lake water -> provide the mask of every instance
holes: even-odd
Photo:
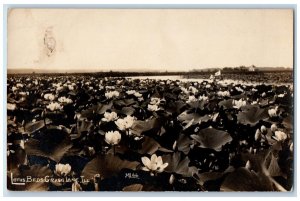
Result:
[[[212,82],[214,81],[210,79],[194,78],[188,78],[181,76],[177,75],[179,76],[138,76],[128,77],[126,78],[137,79],[145,79],[164,80],[170,80],[175,81],[173,80],[178,80],[182,82],[201,82],[205,81]],[[229,84],[233,84],[252,85],[260,85],[258,84],[274,85],[278,86],[280,85],[284,85],[292,88],[293,86],[293,84],[280,83],[267,83],[251,82],[247,82],[242,80],[224,79],[223,80],[219,80],[218,83],[226,85]]]

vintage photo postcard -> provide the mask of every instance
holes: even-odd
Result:
[[[169,191],[228,192],[238,191],[249,192],[293,192],[294,182],[294,159],[293,138],[294,104],[293,55],[294,9],[95,9],[10,8],[7,14],[7,154],[7,190],[12,191]]]

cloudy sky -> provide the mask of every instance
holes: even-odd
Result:
[[[219,9],[11,9],[8,14],[8,68],[64,69],[98,70],[187,70],[211,67],[237,66],[244,65],[293,67],[293,10],[281,9],[248,9],[231,10]]]

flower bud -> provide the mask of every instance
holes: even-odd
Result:
[[[264,135],[268,134],[267,133],[267,129],[263,124],[260,129],[261,133]]]
[[[169,184],[172,185],[173,185],[175,178],[175,177],[172,173],[169,179]]]
[[[276,124],[272,124],[271,127],[271,131],[274,132],[278,129],[277,128]]]

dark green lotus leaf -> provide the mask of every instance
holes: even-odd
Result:
[[[91,118],[96,114],[100,114],[100,115],[105,113],[107,110],[111,109],[112,105],[113,105],[111,101],[109,104],[103,104],[99,103],[96,105],[94,105],[87,109],[82,111],[81,113],[81,117],[84,118]]]
[[[137,103],[134,99],[123,99],[119,100],[115,100],[114,103],[114,104],[119,106],[122,107],[127,107],[133,105]]]
[[[144,137],[144,142],[142,144],[142,148],[138,150],[138,153],[143,154],[148,154],[152,155],[153,154],[157,151],[160,146],[161,148],[160,144],[153,139],[147,136]]]
[[[69,134],[64,131],[60,129],[46,129],[39,137],[38,135],[38,139],[30,138],[25,144],[25,148],[27,155],[33,155],[38,156],[47,157],[57,162],[61,161],[60,160],[64,155],[72,146],[72,145]]]
[[[245,125],[249,125],[254,126],[261,120],[267,119],[269,117],[268,112],[265,108],[261,108],[258,106],[253,105],[249,105],[245,107],[242,107],[242,111],[239,112],[237,116],[237,118],[238,122]]]
[[[8,171],[13,171],[19,167],[21,165],[26,165],[27,163],[27,155],[24,149],[18,148],[15,151],[14,149],[14,153],[10,153],[8,157],[7,158],[7,162],[8,166],[7,167]]]
[[[93,125],[93,123],[94,122],[90,121],[84,119],[82,120],[78,120],[76,125],[77,131],[77,137],[75,138],[79,138],[80,137],[85,133],[89,132]]]
[[[135,121],[134,122],[130,130],[134,135],[138,135],[138,136],[142,134],[143,132],[148,131],[152,129],[156,129],[160,128],[161,125],[158,119],[156,118],[151,118],[153,119],[148,119],[144,121],[139,120]]]
[[[135,161],[133,162],[125,160],[120,159],[118,156],[114,156],[113,154],[108,154],[106,155],[100,155],[95,158],[88,163],[87,164],[84,168],[81,174],[81,176],[83,176],[87,179],[93,179],[96,174],[100,174],[102,178],[108,178],[118,174],[121,170],[125,168],[127,169],[136,170],[136,168],[140,163]]]
[[[166,111],[172,114],[175,113],[180,113],[182,108],[186,105],[186,103],[182,101],[178,100],[179,101],[173,101],[175,102],[171,101],[169,102],[166,107]]]
[[[233,99],[227,99],[229,100],[224,100],[219,102],[218,104],[221,108],[221,106],[225,109],[229,109],[233,108]]]
[[[141,184],[134,184],[127,186],[122,189],[122,191],[129,192],[133,192],[142,191],[143,187],[143,185]]]
[[[125,115],[129,115],[130,116],[134,114],[135,110],[133,107],[124,107],[119,111],[117,112]]]
[[[181,156],[180,152],[174,152],[173,154],[165,155],[162,156],[163,162],[164,163],[168,163],[168,165],[165,169],[164,171],[166,172],[179,174],[184,176],[186,177],[190,177],[198,173],[198,169],[197,168],[193,166],[189,166],[190,161],[188,157],[186,156],[181,157]]]
[[[197,177],[198,177],[197,179],[200,185],[204,185],[205,183],[205,182],[209,181],[216,180],[222,177],[225,174],[222,172],[203,172],[205,173],[198,174]]]
[[[244,192],[263,191],[273,191],[275,190],[269,177],[268,177],[262,173],[257,173],[246,168],[242,167],[236,170],[228,175],[224,180],[221,186],[220,190],[223,191],[240,191]]]
[[[188,154],[190,150],[190,145],[192,144],[192,140],[188,137],[183,134],[180,134],[180,135],[177,142],[177,146],[178,150],[183,152],[184,154]]]
[[[204,104],[205,106],[206,101],[200,100],[202,101],[189,102],[188,104],[191,108],[196,109],[200,108],[198,109],[202,110],[204,109]]]
[[[25,132],[29,133],[30,134],[31,134],[39,130],[45,126],[44,120],[39,120],[41,121],[31,122],[25,125]],[[46,123],[50,123],[50,120],[47,119]]]
[[[219,130],[212,128],[207,128],[199,131],[197,134],[191,135],[191,139],[192,138],[199,143],[199,147],[204,148],[214,149],[216,151],[221,151],[222,146],[232,141],[232,138],[229,133],[225,132],[226,131]]]
[[[197,113],[189,113],[186,111],[185,111],[182,113],[177,117],[179,121],[185,124],[187,124],[192,121],[192,125],[194,125],[200,122],[204,117],[205,116],[201,116]]]

